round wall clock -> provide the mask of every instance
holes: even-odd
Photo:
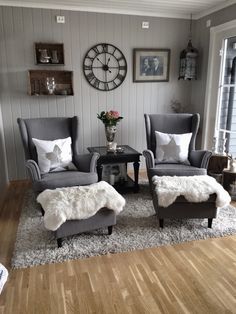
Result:
[[[102,91],[108,91],[113,90],[121,85],[124,80],[126,76],[127,70],[127,63],[125,58],[122,52],[118,48],[110,44],[102,43],[94,46],[86,53],[83,64],[83,69],[85,77],[89,84],[95,88]]]

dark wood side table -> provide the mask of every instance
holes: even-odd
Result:
[[[230,195],[232,200],[236,200],[236,172],[231,172],[230,170],[226,169],[223,172],[223,187],[228,191]]]
[[[117,183],[114,186],[119,192],[123,193],[131,191],[136,192],[140,191],[139,190],[138,178],[139,176],[140,156],[143,155],[134,149],[127,145],[122,145],[118,147],[124,148],[124,152],[107,152],[107,146],[95,147],[87,147],[88,151],[92,153],[96,152],[100,154],[100,157],[97,162],[97,169],[99,181],[102,180],[102,175],[103,165],[110,164],[119,164],[123,163],[127,165],[127,163],[133,163],[134,173],[134,182],[128,175],[126,181],[121,184]]]
[[[228,157],[223,155],[212,155],[209,161],[208,167],[207,169],[208,175],[213,176],[218,182],[222,184],[222,177],[223,171],[228,165]]]

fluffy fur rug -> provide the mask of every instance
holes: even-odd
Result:
[[[34,194],[30,191],[26,196],[21,215],[12,263],[12,267],[19,268],[42,264],[62,262],[69,259],[75,259],[110,253],[124,252],[133,250],[172,244],[212,237],[219,237],[236,234],[236,208],[229,206],[223,208],[218,211],[217,218],[213,220],[213,224],[212,229],[207,228],[207,219],[166,220],[164,229],[158,229],[158,221],[156,217],[149,191],[148,185],[141,184],[140,193],[135,194],[133,193],[123,195],[126,200],[126,205],[124,209],[117,217],[117,225],[114,227],[112,235],[108,236],[106,228],[66,238],[63,241],[63,246],[57,249],[57,243],[53,232],[45,229],[42,215],[40,211],[39,206],[36,202]]]
[[[98,210],[104,207],[114,210],[116,214],[119,214],[123,209],[125,205],[125,200],[111,185],[104,181],[99,182],[88,186],[74,187],[60,188],[53,190],[46,190],[38,195],[37,200],[41,205],[45,212],[44,219],[45,228],[54,231],[58,229],[66,220],[81,219],[86,219],[91,217],[96,214]]]
[[[216,200],[216,207],[222,207],[226,206],[230,204],[231,199],[227,191],[225,191],[221,184],[220,184],[212,177],[205,175],[199,176],[181,176],[183,177],[176,176],[172,177],[168,176],[164,176],[160,177],[156,176],[153,177],[153,182],[155,186],[155,190],[157,194],[159,206],[166,207],[174,203],[174,202],[178,196],[184,196],[189,202],[193,202],[195,203],[207,201],[210,195],[215,193],[217,195]]]

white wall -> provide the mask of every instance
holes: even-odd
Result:
[[[178,99],[186,105],[190,104],[191,82],[178,81],[179,53],[187,44],[189,25],[188,20],[175,19],[142,17],[134,16],[38,9],[4,7],[0,7],[0,86],[3,122],[7,154],[9,179],[19,179],[25,177],[24,156],[16,121],[17,117],[29,118],[36,117],[69,116],[79,115],[81,123],[80,127],[81,131],[80,146],[81,151],[86,151],[87,146],[105,145],[105,137],[102,123],[96,118],[96,114],[102,110],[117,109],[124,117],[118,128],[117,137],[118,144],[128,144],[141,152],[146,146],[143,113],[158,113],[170,111],[169,104],[172,99]],[[45,68],[34,64],[34,42],[64,42],[66,66],[62,67],[51,67],[55,69],[66,69],[74,71],[74,89],[75,95],[71,97],[59,96],[51,97],[43,96],[39,97],[27,95],[27,70]],[[82,63],[85,53],[91,46],[101,42],[107,42],[119,47],[127,59],[128,67],[128,74],[123,84],[115,90],[110,92],[98,91],[89,86],[82,73]],[[170,82],[161,83],[132,83],[132,54],[133,48],[171,48]],[[66,24],[56,24],[55,15],[65,15]],[[150,30],[141,30],[141,24],[142,20],[150,20]]]

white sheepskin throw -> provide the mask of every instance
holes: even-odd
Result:
[[[44,223],[46,228],[53,231],[57,230],[66,220],[76,220],[89,218],[96,214],[98,210],[104,207],[113,210],[116,214],[120,213],[125,205],[125,199],[110,185],[106,181],[102,181],[88,186],[86,186],[59,188],[52,190],[47,189],[38,195],[37,200],[41,205],[45,212],[44,219]]]
[[[176,198],[179,196],[183,196],[190,202],[202,202],[207,201],[210,195],[215,193],[217,195],[216,200],[216,207],[222,207],[230,204],[231,199],[230,196],[226,190],[212,177],[205,175],[201,175],[197,176],[164,176],[160,177],[155,175],[152,179],[155,186],[155,192],[157,193],[159,206],[163,207],[167,207],[175,202]]]

